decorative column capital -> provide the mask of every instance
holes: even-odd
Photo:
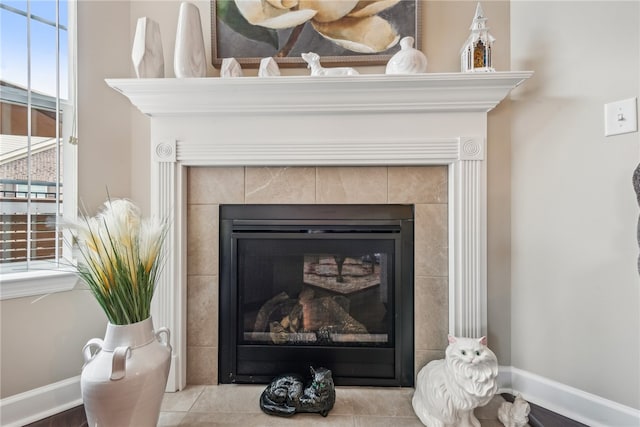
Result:
[[[156,141],[152,147],[152,157],[155,162],[160,163],[176,163],[176,139],[164,139],[159,141]]]
[[[485,152],[485,142],[484,138],[474,137],[460,137],[459,155],[459,159],[469,161],[480,161],[484,160]]]

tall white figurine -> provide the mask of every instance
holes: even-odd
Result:
[[[206,62],[204,42],[199,10],[194,4],[186,2],[182,2],[180,6],[176,37],[174,59],[174,72],[177,78],[202,77],[206,77],[207,66]]]
[[[350,67],[323,68],[320,63],[320,59],[319,55],[313,52],[309,52],[307,53],[302,53],[301,55],[304,61],[307,62],[308,66],[307,68],[311,69],[311,76],[335,76],[358,75],[359,73],[354,69]]]
[[[164,77],[164,60],[160,29],[159,24],[148,17],[140,17],[137,22],[132,51],[132,60],[137,78],[160,78]]]
[[[498,365],[496,356],[486,345],[487,341],[485,336],[479,339],[471,338],[457,338],[449,335],[449,344],[445,353],[445,359],[436,360],[429,363],[419,371],[412,403],[415,413],[424,425],[430,427],[481,427],[480,423],[473,412],[476,407],[483,406],[489,402],[497,391],[497,383]]]

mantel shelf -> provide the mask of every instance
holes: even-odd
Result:
[[[321,77],[299,76],[220,78],[106,79],[107,84],[127,97],[140,111],[149,116],[185,116],[213,114],[327,113],[352,112],[486,112],[491,110],[507,96],[511,90],[532,76],[533,71],[517,72],[471,73],[432,73],[408,75],[384,75],[376,74],[342,77]]]

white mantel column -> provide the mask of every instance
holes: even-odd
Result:
[[[450,221],[449,234],[450,247],[449,326],[450,333],[456,336],[479,337],[487,334],[487,277],[486,266],[487,262],[486,251],[487,239],[485,142],[484,138],[460,138],[459,153],[459,161],[450,163],[450,210],[449,215]]]
[[[170,226],[166,241],[163,269],[160,276],[152,303],[152,314],[155,327],[169,327],[171,334],[172,356],[166,391],[177,391],[183,389],[186,384],[186,355],[186,239],[185,227],[186,191],[186,182],[184,169],[176,160],[176,140],[160,139],[151,143],[151,212],[153,216],[169,219]]]

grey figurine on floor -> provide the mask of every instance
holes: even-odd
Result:
[[[260,407],[267,414],[287,417],[299,413],[319,413],[325,418],[334,405],[336,396],[332,373],[329,369],[310,367],[312,378],[305,388],[301,377],[293,374],[281,375],[273,379],[263,392],[260,398]]]

